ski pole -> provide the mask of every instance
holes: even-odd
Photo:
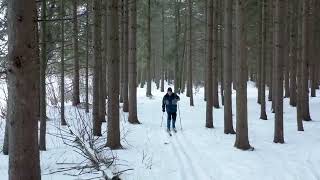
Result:
[[[181,131],[182,129],[181,117],[180,113],[179,102],[178,103],[178,108],[179,116]]]
[[[164,112],[163,111],[162,118],[162,119],[160,127],[162,127],[163,121]]]

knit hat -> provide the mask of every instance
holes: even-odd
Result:
[[[172,92],[172,88],[170,86],[167,91],[168,92]]]

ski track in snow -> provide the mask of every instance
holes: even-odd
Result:
[[[177,145],[180,145],[174,149],[178,152],[181,152],[186,160],[187,160],[187,164],[190,165],[190,168],[193,173],[197,176],[199,177],[193,179],[210,179],[206,176],[206,172],[202,169],[201,164],[197,161],[198,157],[195,157],[191,158],[192,156],[192,151],[191,154],[189,150],[186,145],[182,145],[185,144],[186,139],[182,139],[184,140],[178,138],[179,136],[177,133],[174,138]],[[199,154],[198,151],[193,151],[196,153],[194,154]],[[191,143],[190,146],[191,147],[192,147]],[[174,146],[176,145],[174,144],[173,144]],[[180,132],[179,134],[181,134]]]
[[[161,151],[159,146],[152,142],[149,146],[154,146],[153,151],[158,154],[159,158],[163,165],[156,171],[149,172],[158,174],[155,179],[182,180],[193,180],[197,179],[210,180],[228,180],[233,179],[242,180],[254,180],[259,178],[261,180],[320,180],[319,171],[320,162],[317,153],[320,149],[318,144],[314,149],[307,149],[299,148],[305,145],[309,148],[313,146],[310,142],[303,142],[306,137],[313,136],[317,129],[319,130],[319,119],[315,119],[316,124],[310,124],[310,122],[304,122],[306,132],[300,133],[296,131],[295,108],[285,106],[284,116],[285,144],[276,144],[272,143],[273,137],[274,115],[269,111],[271,103],[267,102],[267,109],[268,121],[259,120],[260,109],[256,102],[256,90],[252,88],[252,84],[248,83],[248,110],[249,132],[250,143],[255,147],[255,151],[251,152],[238,150],[233,147],[235,135],[227,135],[223,134],[223,107],[220,109],[214,109],[214,129],[208,129],[204,128],[205,116],[205,104],[203,101],[202,94],[195,96],[196,107],[189,107],[187,98],[181,95],[180,109],[183,126],[183,131],[180,130],[179,114],[178,113],[176,125],[178,130],[177,134],[172,132],[172,138],[165,132],[166,122],[166,115],[164,116],[163,127],[159,128],[161,113],[161,100],[164,93],[157,92],[152,99],[143,97],[145,93],[144,89],[140,89],[141,93],[139,97],[142,102],[140,106],[149,113],[141,112],[140,116],[144,118],[142,126],[148,126],[152,132],[152,138],[155,142],[161,137],[165,137],[164,139],[160,138],[161,143],[168,142],[165,146],[165,150]],[[233,112],[234,128],[236,128],[235,123],[236,116],[235,107],[235,94],[233,94]],[[314,104],[310,104],[311,117],[316,117],[316,112],[311,110],[317,106]],[[139,174],[140,179],[152,179],[151,176]],[[312,98],[310,102],[319,103],[319,99]],[[288,99],[285,99],[284,104],[288,104]],[[313,128],[312,133],[305,134]]]
[[[296,132],[296,109],[288,105],[288,99],[284,99],[284,130],[285,144],[273,144],[274,115],[270,111],[271,102],[267,102],[266,106],[268,118],[267,122],[259,119],[260,109],[256,102],[257,91],[251,81],[248,85],[248,123],[250,144],[255,147],[255,151],[242,151],[233,147],[236,135],[224,135],[223,130],[223,107],[213,110],[213,117],[214,129],[205,129],[205,103],[203,99],[203,87],[194,97],[195,107],[189,107],[189,99],[182,94],[176,123],[177,133],[172,132],[171,138],[166,131],[166,113],[164,113],[162,127],[160,127],[162,115],[161,104],[164,93],[159,92],[153,83],[153,98],[145,98],[145,89],[138,88],[138,115],[141,125],[132,125],[126,122],[127,114],[121,112],[121,130],[126,130],[126,141],[121,143],[126,149],[114,152],[125,165],[122,169],[133,168],[133,171],[129,171],[122,175],[123,180],[258,180],[320,180],[320,136],[316,135],[320,133],[320,113],[319,109],[320,97],[310,98],[310,109],[311,117],[315,119],[311,122],[304,122],[304,132]],[[55,163],[79,161],[79,157],[72,153],[72,149],[64,146],[59,139],[48,135],[48,151],[41,152],[41,164],[43,173],[58,167]],[[42,176],[43,180],[70,180],[88,178],[93,178],[89,175],[85,177],[74,177],[61,174]],[[49,122],[48,132],[57,132],[50,123],[60,126],[59,116],[56,110],[48,109],[48,116],[53,120]],[[8,157],[0,154],[0,179],[7,179],[8,165]],[[233,117],[234,129],[236,129],[235,94],[233,90]],[[74,110],[71,106],[65,113],[69,115]],[[0,143],[3,143],[3,133],[0,131]],[[183,130],[180,130],[180,117],[182,121]],[[4,128],[4,124],[0,124],[0,130]],[[103,129],[107,129],[104,124]],[[319,89],[316,93],[320,94]]]
[[[205,179],[213,179],[213,177],[205,174],[208,174],[206,173],[213,170],[207,169],[209,168],[205,166],[203,166],[201,161],[203,160],[202,156],[195,157],[191,158],[189,157],[192,157],[192,153],[194,153],[200,155],[204,152],[200,152],[194,144],[189,139],[184,133],[183,130],[177,135],[178,139],[177,142],[184,148],[182,149],[183,151],[188,150],[188,159],[194,159],[196,162],[196,167],[198,167],[198,168],[203,175],[206,175]],[[213,160],[210,156],[206,156],[210,161],[211,162],[214,164],[215,160]],[[219,166],[217,166],[213,169],[215,175],[217,172],[216,168],[219,168]],[[202,168],[199,168],[200,167]]]
[[[174,157],[178,160],[175,162],[178,162],[177,166],[179,169],[180,178],[182,179],[186,179],[187,180],[191,177],[194,179],[196,179],[196,176],[194,172],[193,168],[188,168],[188,164],[191,163],[186,161],[185,160],[181,155],[175,145],[175,143],[176,142],[172,141],[171,142],[169,145],[171,146],[171,150],[173,150],[169,153],[174,153]]]

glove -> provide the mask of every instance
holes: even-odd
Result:
[[[162,109],[162,112],[165,112],[165,109]]]

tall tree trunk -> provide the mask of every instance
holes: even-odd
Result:
[[[65,89],[64,83],[65,79],[64,70],[64,43],[65,39],[64,34],[64,21],[61,21],[61,83],[60,87],[61,101],[61,125],[67,125],[65,118],[65,108],[64,104],[65,98],[65,92],[64,87]],[[61,18],[62,19],[63,19],[65,15],[64,14],[64,0],[61,0],[60,14]]]
[[[219,73],[220,79],[219,77],[220,85],[220,89],[221,103],[223,107],[224,105],[224,80],[223,71],[224,67],[223,60],[223,49],[224,51],[223,44],[223,39],[224,33],[223,35],[224,26],[223,21],[224,15],[223,17],[224,2],[222,1],[218,1],[218,6],[219,10],[218,20],[219,27],[218,28],[219,40],[219,44],[218,48],[219,54],[218,59],[219,63]]]
[[[239,20],[238,25],[237,37],[238,37],[239,50],[238,51],[239,55],[237,67],[238,67],[237,74],[238,79],[237,82],[237,91],[236,102],[237,112],[236,110],[237,115],[236,136],[235,147],[239,149],[245,150],[252,149],[249,143],[248,134],[248,130],[247,107],[247,78],[248,74],[247,59],[247,51],[246,44],[247,46],[246,31],[246,20],[245,7],[248,1],[244,0],[237,0],[236,11]]]
[[[292,1],[291,0],[289,4],[290,24],[290,41],[289,39],[290,48],[289,46],[290,52],[289,60],[290,66],[290,84],[289,82],[290,88],[290,105],[294,107],[296,107],[297,102],[297,83],[296,79],[297,75],[297,17],[298,19],[297,13],[298,9],[296,0]]]
[[[238,17],[236,15],[236,8],[237,0],[233,0],[232,5],[232,16],[233,14],[232,23],[232,40],[233,38],[232,45],[232,80],[232,89],[236,90],[237,80],[236,76],[237,74],[237,70],[236,66],[237,62],[237,48],[238,50],[237,43],[238,39],[237,34],[237,27]]]
[[[9,137],[9,171],[8,169],[9,180],[40,180],[41,178],[38,139],[38,118],[37,114],[39,106],[37,98],[36,98],[39,87],[39,69],[40,61],[39,54],[38,37],[37,18],[36,1],[32,0],[10,0],[8,3],[8,69],[7,73],[8,83],[8,106],[7,110]]]
[[[290,96],[290,85],[289,80],[290,82],[290,76],[289,71],[290,73],[289,58],[290,53],[289,50],[291,49],[289,49],[290,29],[290,21],[289,23],[285,23],[285,27],[284,25],[285,31],[288,33],[284,33],[284,45],[283,49],[284,53],[284,67],[283,65],[284,71],[285,90],[285,94],[284,96],[285,98],[289,98]],[[288,20],[290,19],[289,10],[289,4],[290,0],[285,0],[286,5],[287,7],[285,8],[284,17]]]
[[[192,33],[193,35],[192,26],[192,16],[193,12],[192,11],[193,7],[193,2],[192,0],[188,0],[189,18],[189,52],[188,75],[188,86],[187,90],[189,91],[190,99],[190,106],[194,106],[193,93],[193,84],[192,67],[193,66],[192,63],[193,59],[192,58],[193,53],[192,48]]]
[[[276,12],[276,6],[277,0],[273,0],[272,3],[272,53],[273,51],[272,56],[272,76],[272,103],[271,110],[272,108],[272,113],[275,113],[275,98],[277,91],[276,86],[277,88],[277,81],[274,81],[277,79],[276,74],[276,65],[277,67],[276,58],[276,47],[277,49],[276,40],[276,32],[275,28],[276,24],[276,19],[277,17],[275,16]]]
[[[213,72],[213,78],[212,76],[213,84],[213,107],[218,108],[216,109],[220,108],[219,103],[218,88],[219,90],[218,81],[218,67],[219,69],[218,62],[218,22],[218,1],[216,0],[214,0],[213,26],[213,66],[212,68]]]
[[[183,68],[187,70],[184,70],[182,76],[186,76],[187,81],[187,85],[186,96],[190,98],[190,94],[189,81],[189,66],[190,50],[190,46],[192,47],[192,44],[190,45],[191,41],[190,40],[190,34],[192,37],[190,29],[190,22],[192,22],[193,21],[189,19],[193,17],[190,17],[189,2],[189,0],[187,2],[188,8],[188,12],[187,16],[185,16],[188,20],[188,22],[186,22],[186,28],[185,28],[187,32],[187,36],[185,45],[187,45],[185,48],[186,57],[187,63],[185,63],[186,68]],[[191,72],[192,70],[192,69],[190,70]]]
[[[274,83],[275,87],[274,91],[275,111],[275,121],[274,138],[273,142],[276,143],[284,143],[283,122],[283,69],[284,62],[283,64],[285,53],[285,38],[286,34],[285,27],[286,12],[287,6],[286,0],[276,0],[275,5],[275,17],[274,21],[275,41],[275,52],[274,69],[275,75],[273,76],[274,78]]]
[[[137,111],[137,93],[136,89],[137,81],[137,69],[136,62],[137,64],[136,57],[136,42],[137,22],[137,13],[136,0],[131,0],[128,5],[129,5],[129,55],[128,59],[129,71],[129,112],[128,121],[133,124],[141,124],[138,120]]]
[[[124,0],[120,0],[119,2],[118,0],[119,6],[119,39],[120,57],[120,93],[119,102],[122,103],[123,103],[123,90],[124,78],[123,73],[124,69],[124,61],[123,63],[124,55],[124,47],[123,49],[124,43]]]
[[[103,23],[103,47],[104,45],[103,57],[102,57],[104,62],[103,66],[104,66],[103,76],[103,80],[105,84],[104,91],[105,89],[105,93],[104,95],[106,100],[108,98],[108,94],[109,94],[107,86],[109,85],[107,80],[108,76],[108,72],[107,74],[108,68],[107,69],[108,64],[108,60],[110,57],[110,53],[109,55],[110,50],[109,43],[108,44],[109,39],[110,29],[109,21],[110,17],[110,13],[108,7],[108,5],[109,1],[105,1],[104,4],[105,9],[104,9]],[[106,109],[103,110],[106,112]]]
[[[93,121],[93,134],[96,136],[101,136],[101,120],[100,107],[101,109],[100,102],[100,85],[99,87],[101,76],[101,64],[102,60],[101,53],[101,10],[102,3],[101,5],[101,0],[94,0],[93,3],[93,44],[93,53],[94,63],[93,84],[93,109],[92,113]]]
[[[147,89],[146,96],[148,97],[152,96],[151,91],[151,2],[152,1],[148,0],[147,18],[147,68],[146,66],[147,74]]]
[[[123,57],[123,72],[124,84],[122,85],[123,97],[123,112],[127,112],[129,111],[128,96],[128,1],[130,0],[124,0],[124,29],[124,36]]]
[[[207,76],[207,65],[206,67],[208,60],[207,62],[208,52],[208,48],[207,50],[208,46],[208,0],[205,0],[205,8],[204,6],[205,22],[206,24],[205,29],[204,40],[205,38],[204,45],[205,43],[204,54],[204,63],[203,63],[205,67],[204,68],[204,76],[203,74],[204,78],[203,78],[204,80],[204,101],[207,101],[207,81],[208,83]]]
[[[213,102],[213,85],[212,72],[213,52],[213,27],[214,29],[213,22],[213,1],[215,0],[208,0],[207,3],[208,1],[207,9],[208,7],[207,14],[207,35],[208,39],[207,50],[208,48],[207,57],[207,74],[206,81],[207,79],[206,88],[207,92],[206,119],[206,127],[209,128],[213,128]]]
[[[177,0],[177,32],[178,44],[177,42],[178,53],[176,53],[178,61],[178,78],[179,79],[178,84],[179,89],[178,93],[184,93],[185,87],[185,76],[183,76],[183,73],[186,68],[186,63],[184,63],[185,58],[186,42],[186,28],[184,28],[184,32],[182,32],[182,26],[180,14],[181,7],[180,7],[182,3],[182,0]],[[181,34],[181,32],[184,35],[182,41],[180,36]],[[187,16],[184,16],[185,21],[186,23]],[[183,45],[181,44],[179,43],[183,43]]]
[[[110,22],[110,38],[109,36],[110,57],[108,65],[109,96],[108,103],[108,125],[107,146],[113,149],[117,149],[121,148],[120,137],[120,129],[119,108],[119,93],[120,95],[119,88],[119,72],[120,68],[119,63],[120,58],[119,47],[119,41],[118,36],[119,34],[118,29],[119,25],[118,18],[119,14],[118,13],[118,0],[113,0],[108,4],[111,15]]]
[[[237,77],[238,73],[238,66],[237,68],[239,57],[238,58],[239,54],[239,19],[238,12],[239,12],[237,8],[238,8],[238,0],[233,0],[233,46],[233,52],[234,58],[233,56],[232,71],[235,72],[231,75],[233,75],[233,88],[235,91],[238,83],[238,79]]]
[[[303,94],[302,69],[303,64],[302,55],[302,28],[303,16],[304,8],[303,10],[301,9],[302,3],[305,3],[298,0],[296,0],[295,3],[296,8],[295,9],[298,13],[297,12],[298,21],[297,26],[299,27],[296,27],[298,36],[297,37],[297,50],[298,48],[297,55],[297,109],[297,125],[298,131],[304,131],[303,124],[303,114],[302,110],[303,98],[302,94]]]
[[[78,37],[78,19],[77,14],[78,0],[73,0],[73,47],[74,59],[74,63],[73,86],[73,94],[72,103],[74,107],[80,103],[79,82],[79,56]]]
[[[162,18],[162,23],[161,21],[162,25],[162,49],[161,66],[161,92],[164,92],[164,88],[165,72],[165,63],[166,65],[165,60],[165,27],[164,29],[165,24],[164,7],[164,2],[162,5],[162,10],[161,14]]]
[[[256,79],[256,84],[258,91],[257,103],[261,105],[262,94],[261,93],[262,89],[261,91],[262,72],[262,68],[265,66],[261,66],[262,62],[262,54],[263,50],[261,46],[262,46],[262,40],[263,36],[262,27],[262,12],[263,0],[261,1],[257,4],[259,14],[258,18],[259,17],[257,25],[258,33],[258,38],[257,61],[256,70],[257,68]]]
[[[273,0],[268,0],[268,4],[269,4],[268,8],[269,14],[270,15],[268,19],[268,26],[269,24],[268,33],[268,39],[269,55],[270,53],[268,60],[269,58],[269,68],[268,72],[269,84],[268,101],[272,101],[273,97],[273,73],[273,60],[274,55],[273,34],[273,29],[274,25],[273,20],[274,13],[273,9]],[[272,112],[273,110],[273,104],[272,106]]]
[[[224,23],[225,21],[224,29],[225,27],[224,34],[224,54],[223,56],[224,58],[222,63],[224,63],[224,70],[223,68],[224,76],[224,97],[225,95],[224,104],[224,133],[227,134],[235,134],[234,127],[233,129],[232,108],[232,89],[231,85],[232,81],[232,32],[232,0],[226,0],[225,2],[224,11],[225,15],[224,16]]]
[[[266,82],[265,80],[266,74],[266,70],[267,52],[268,52],[267,45],[267,21],[268,13],[267,6],[268,8],[267,0],[263,0],[261,3],[261,17],[260,21],[262,21],[261,26],[261,38],[262,36],[261,43],[261,47],[260,45],[261,50],[259,51],[261,51],[260,74],[260,88],[261,92],[260,97],[261,95],[260,102],[261,106],[260,113],[260,119],[265,120],[267,120],[266,107],[266,101],[265,86]]]
[[[303,97],[302,104],[302,115],[304,120],[307,121],[311,121],[311,119],[309,109],[309,80],[309,67],[308,69],[309,64],[310,52],[310,24],[311,24],[310,19],[310,0],[304,0],[303,3],[303,10],[302,31],[302,66],[301,64],[302,70],[302,74],[303,90],[301,96]]]
[[[100,70],[99,77],[99,106],[99,118],[101,122],[106,122],[106,117],[105,119],[106,111],[106,87],[107,89],[106,82],[106,64],[108,52],[108,47],[107,42],[108,40],[106,35],[108,35],[108,28],[107,5],[108,1],[102,1],[100,0],[101,7],[99,10],[99,18],[98,16],[99,26],[100,38],[98,43],[100,44],[100,48],[99,56],[100,62],[99,72]]]
[[[185,26],[183,34],[183,38],[182,43],[183,41],[182,50],[182,57],[179,59],[181,68],[180,69],[179,75],[180,83],[179,82],[180,89],[180,93],[184,93],[186,86],[187,80],[188,82],[188,77],[186,73],[187,73],[188,68],[188,64],[187,47],[188,49],[187,42],[187,33],[188,35],[187,26],[187,20],[188,15],[183,16],[185,17]],[[179,30],[181,26],[179,23]],[[188,95],[187,97],[189,97]]]
[[[176,93],[180,93],[181,88],[180,85],[180,65],[179,61],[180,57],[180,47],[179,49],[180,43],[180,0],[175,0],[175,30],[176,30],[175,34],[176,42],[175,53],[176,57],[174,67],[174,92]]]
[[[89,2],[87,2],[86,7],[86,12],[87,10],[86,17],[86,60],[85,77],[85,93],[86,97],[85,102],[85,109],[86,113],[89,113],[89,35],[90,31],[89,18]]]
[[[316,61],[316,53],[315,55],[317,45],[315,40],[316,36],[315,31],[315,25],[316,19],[315,15],[316,11],[316,0],[311,0],[310,3],[310,28],[310,32],[309,34],[310,38],[309,44],[310,42],[310,48],[309,52],[310,56],[309,60],[310,74],[310,81],[311,93],[311,97],[316,97],[316,88],[317,84],[316,77],[316,70],[317,66]]]
[[[41,21],[41,49],[40,70],[40,140],[39,149],[45,151],[46,149],[46,77],[47,57],[47,32],[46,21]],[[47,12],[46,14],[47,9],[46,0],[42,0],[41,14],[41,18],[44,20],[47,18]]]

